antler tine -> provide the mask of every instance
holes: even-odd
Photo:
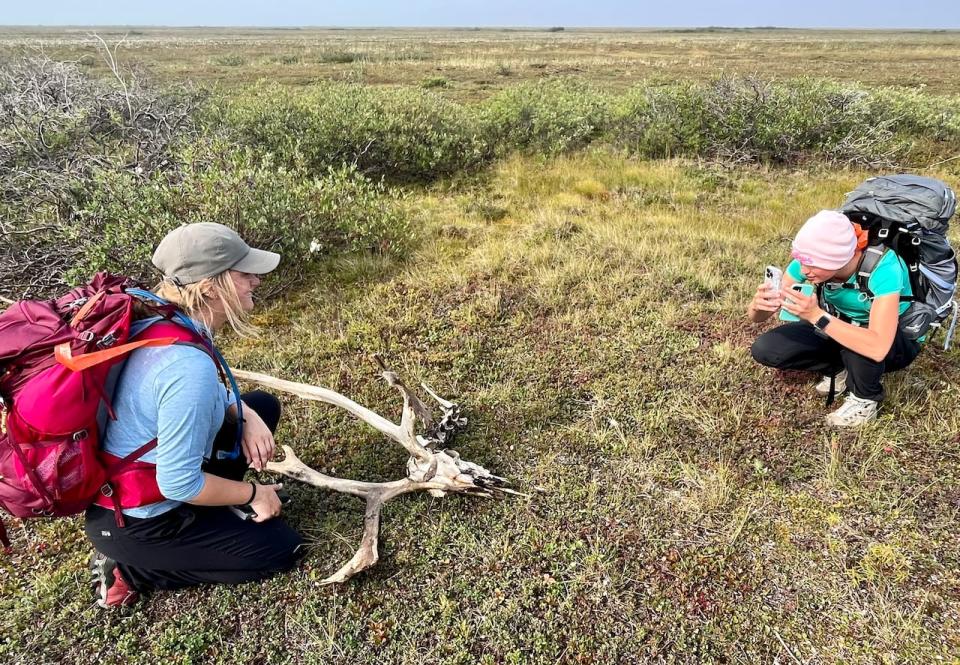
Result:
[[[403,398],[403,407],[399,431],[403,439],[402,443],[415,459],[429,468],[423,479],[428,480],[435,470],[435,464],[432,453],[422,444],[416,434],[416,421],[418,417],[427,426],[431,425],[432,417],[431,412],[423,403],[403,382],[395,373],[388,368],[379,354],[374,354],[373,358],[382,370],[382,375],[389,385],[396,388],[401,394]]]
[[[401,393],[404,399],[405,411],[408,406],[413,411],[413,415],[421,420],[425,426],[429,426],[432,422],[433,417],[430,410],[403,382],[396,373],[389,369],[379,354],[374,354],[374,358],[381,369],[383,377],[391,387],[397,388]]]
[[[446,410],[452,409],[455,405],[454,403],[443,398],[442,398],[429,388],[426,383],[420,383],[421,387],[436,401]]]
[[[344,582],[358,573],[376,564],[379,558],[378,545],[381,511],[384,503],[382,495],[378,493],[368,497],[364,517],[364,530],[360,545],[352,558],[333,574],[323,580],[321,584],[326,585]]]

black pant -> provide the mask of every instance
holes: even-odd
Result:
[[[125,580],[136,590],[173,589],[207,583],[240,583],[259,580],[293,567],[302,554],[302,538],[279,517],[260,523],[240,520],[228,507],[219,506],[211,507],[183,504],[156,517],[140,518],[125,516],[126,527],[117,527],[113,511],[92,505],[87,511],[85,530],[96,549],[116,561]],[[216,450],[233,450],[236,424],[224,423],[215,440],[213,458],[203,466],[205,472],[240,481],[248,468],[242,454],[238,460],[216,460]],[[242,394],[243,402],[257,412],[272,431],[276,430],[280,415],[280,404],[273,395],[260,391]]]
[[[920,343],[907,339],[899,329],[884,361],[878,362],[844,347],[806,322],[792,322],[778,327],[761,335],[754,343],[751,350],[753,357],[761,364],[779,369],[797,369],[832,374],[843,369],[847,371],[847,384],[855,396],[876,401],[882,401],[885,393],[880,379],[884,373],[905,368],[915,359],[920,350]]]

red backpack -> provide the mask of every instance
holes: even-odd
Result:
[[[0,507],[19,518],[75,515],[97,500],[113,496],[111,481],[133,468],[144,466],[135,460],[157,445],[154,439],[121,460],[104,454],[99,449],[104,415],[114,419],[110,395],[123,361],[134,349],[185,342],[201,345],[198,336],[180,325],[164,322],[149,327],[146,332],[130,342],[134,305],[140,302],[170,320],[177,308],[144,301],[126,292],[137,285],[126,278],[99,272],[88,285],[82,286],[55,300],[16,302],[0,315]],[[6,549],[11,545],[0,520],[0,540]],[[151,489],[135,493],[143,500],[156,497]],[[121,522],[118,499],[112,500]],[[135,476],[141,484],[151,474]]]

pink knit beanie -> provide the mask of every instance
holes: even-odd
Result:
[[[857,237],[852,224],[846,216],[839,212],[830,210],[822,210],[806,221],[793,240],[791,256],[799,261],[802,265],[811,266],[828,270],[836,270],[847,264],[854,255],[857,244]]]

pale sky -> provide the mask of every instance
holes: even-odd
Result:
[[[960,29],[960,0],[671,0],[538,0],[527,2],[516,0],[221,0],[0,0],[0,25],[137,25],[192,26],[472,27],[669,27],[714,26],[746,27],[761,26],[858,28],[911,28]]]

